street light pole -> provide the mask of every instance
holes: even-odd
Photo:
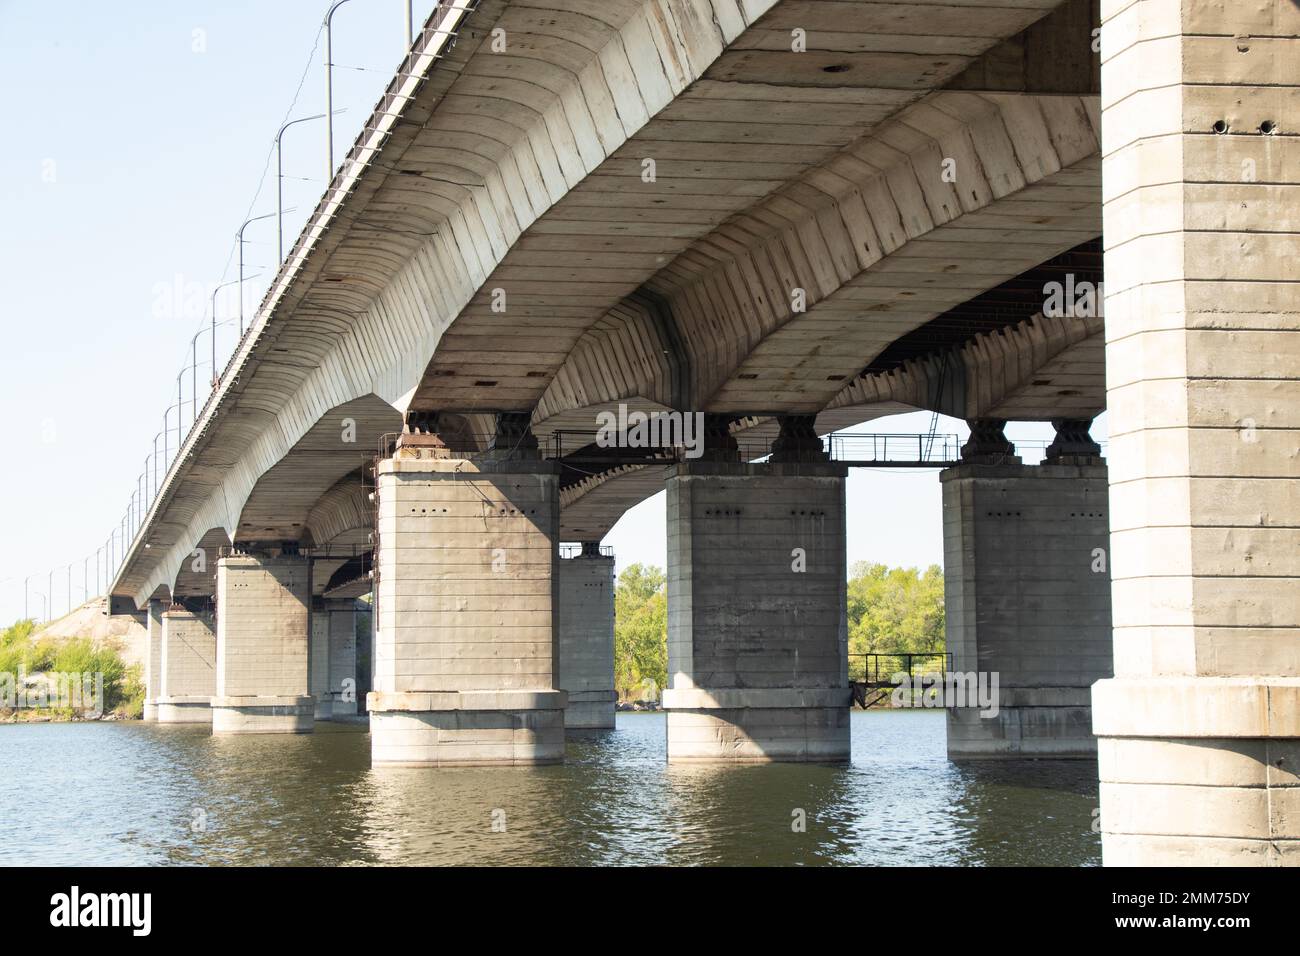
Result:
[[[277,198],[277,270],[284,259],[283,242],[282,167],[282,135],[290,126],[325,117],[330,114],[316,114],[311,116],[288,121],[279,128],[276,135]]]
[[[326,181],[327,187],[332,182],[335,172],[333,147],[332,96],[332,18],[336,10],[349,0],[337,0],[328,9],[324,23],[326,36],[325,55],[324,60],[326,76],[326,100],[327,176]],[[409,9],[408,11],[408,35],[409,33]]]
[[[214,385],[217,379],[216,350],[216,324],[215,300],[217,294],[221,289],[240,282],[240,279],[225,282],[214,287],[211,298],[211,359],[212,363],[211,372]]]
[[[277,215],[269,213],[250,218],[243,223],[237,233],[239,270],[238,278],[239,286],[239,336],[241,340],[244,332],[244,301],[242,287],[244,276],[243,248],[244,242],[243,234],[246,227],[253,222],[271,218]],[[290,207],[288,211],[293,211],[294,207]]]

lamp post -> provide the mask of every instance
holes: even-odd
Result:
[[[326,101],[327,175],[326,182],[327,188],[332,181],[335,173],[333,154],[332,93],[332,18],[336,10],[350,0],[336,0],[328,9],[324,22],[326,39],[324,62],[326,75]],[[408,9],[408,36],[409,32],[409,7]]]
[[[215,304],[216,295],[221,289],[241,282],[240,278],[219,284],[213,288],[211,299],[211,370],[214,387],[217,380],[216,349],[216,329],[217,323],[216,319]]]
[[[276,134],[277,202],[277,269],[283,261],[283,239],[282,170],[282,135],[290,126],[326,117],[330,114],[316,114],[311,116],[288,121],[281,126]]]
[[[183,401],[183,394],[182,379],[184,368],[178,373],[177,380],[178,389],[177,418],[176,432],[177,436],[177,448],[178,456],[183,444],[182,431]]]
[[[242,224],[237,233],[239,270],[238,278],[239,286],[239,336],[241,340],[244,332],[244,301],[242,289],[242,283],[244,279],[243,245],[245,241],[243,237],[244,229],[253,222],[275,217],[277,213],[270,213],[249,218]],[[287,211],[293,211],[294,207],[290,207]],[[256,273],[254,277],[260,274]]]
[[[179,432],[179,403],[170,406],[165,410],[162,435],[164,443],[163,453],[164,469],[170,466],[170,454],[169,441],[170,431],[168,425],[168,419],[171,412],[175,408],[178,412],[178,434]]]

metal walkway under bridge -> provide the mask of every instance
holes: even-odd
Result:
[[[849,677],[854,703],[865,710],[890,696],[895,688],[903,686],[916,687],[919,679],[926,676],[951,673],[952,667],[952,653],[937,652],[922,654],[849,654]]]
[[[823,455],[816,458],[854,467],[945,468],[957,464],[960,457],[961,438],[955,434],[884,434],[839,432],[821,438]],[[544,453],[577,467],[620,465],[670,465],[689,460],[693,457],[684,445],[657,447],[602,446],[597,432],[555,431],[546,442]],[[747,442],[742,439],[737,444],[740,461],[762,463],[772,453],[769,442]]]

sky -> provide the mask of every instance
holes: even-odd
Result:
[[[52,4],[46,0],[0,0],[0,302],[0,415],[6,431],[0,481],[0,622],[63,611],[95,593],[95,556],[119,522],[176,394],[177,376],[197,352],[200,384],[211,375],[210,297],[215,285],[236,278],[235,233],[246,217],[276,213],[273,138],[282,121],[325,111],[322,20],[329,3],[322,0],[243,0]],[[854,470],[848,482],[848,558],[906,566],[942,564],[941,511],[937,471]],[[341,160],[406,50],[402,0],[349,0],[334,16],[335,160]],[[294,126],[284,136],[284,247],[289,248],[326,184],[325,125],[320,120]],[[662,492],[628,512],[605,540],[615,548],[618,569],[636,562],[665,564],[664,496]],[[248,226],[244,251],[245,280],[245,312],[251,315],[274,269],[275,217]],[[222,366],[236,338],[237,297],[233,287],[217,291],[217,365]],[[930,430],[929,413],[876,420],[858,431],[914,433]],[[1011,440],[1050,441],[1050,425],[1029,423],[1008,427]],[[965,435],[965,424],[945,418],[937,430]],[[415,21],[422,24],[434,2],[415,0]]]

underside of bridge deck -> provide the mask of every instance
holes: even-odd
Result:
[[[310,618],[372,589],[378,598],[373,715],[377,764],[536,763],[562,758],[565,689],[604,709],[606,658],[588,647],[566,681],[565,627],[604,634],[601,613],[565,615],[558,541],[598,542],[629,508],[662,489],[670,491],[670,759],[841,759],[847,755],[843,612],[843,484],[815,437],[901,411],[924,409],[971,421],[974,438],[945,483],[950,644],[970,670],[998,670],[1009,693],[1001,721],[953,715],[953,755],[1089,752],[1087,683],[1104,676],[1097,693],[1107,860],[1181,860],[1191,852],[1271,862],[1296,858],[1294,823],[1265,809],[1300,789],[1272,768],[1295,749],[1296,515],[1295,283],[1279,263],[1294,260],[1297,102],[1282,52],[1300,31],[1292,4],[1228,6],[1199,0],[950,0],[911,4],[856,0],[454,0],[441,4],[313,217],[174,466],[112,589],[134,602],[216,598],[217,729],[308,729],[315,690],[335,695],[331,628]],[[618,410],[704,415],[704,462],[626,462],[587,436]],[[1042,470],[1018,465],[1000,437],[1005,420],[1055,421],[1060,439]],[[1195,751],[1234,812],[1208,824],[1178,749]],[[256,582],[276,604],[269,651],[255,634],[267,602],[249,610],[219,575]],[[1200,700],[1261,702],[1258,720],[1191,716]],[[1088,439],[1088,421],[1110,410],[1110,469]],[[1164,837],[1152,793],[1183,829]],[[1115,667],[1105,659],[1114,597]]]

